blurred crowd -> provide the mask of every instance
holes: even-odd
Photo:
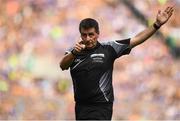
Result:
[[[147,27],[140,22],[134,15],[132,11],[128,9],[128,7],[123,4],[123,0],[34,0],[0,0],[0,120],[7,119],[11,120],[36,119],[42,119],[46,120],[59,119],[65,120],[70,119],[74,119],[74,104],[72,84],[69,72],[60,70],[59,66],[59,62],[65,51],[75,43],[80,36],[78,29],[79,22],[84,18],[91,17],[97,20],[100,25],[100,36],[99,41],[107,41],[117,39],[122,39],[132,37]],[[157,119],[159,120],[164,119],[180,119],[180,61],[176,59],[170,54],[169,47],[165,44],[165,40],[155,35],[148,40],[148,41],[132,50],[130,55],[122,57],[116,61],[114,66],[113,81],[115,96],[113,119],[117,120],[122,119],[136,120]],[[130,3],[145,16],[151,25],[155,19],[158,9],[163,9],[169,4],[173,4],[175,8],[174,14],[168,23],[160,29],[164,37],[171,37],[173,42],[180,46],[180,13],[180,0],[140,0],[131,0]]]

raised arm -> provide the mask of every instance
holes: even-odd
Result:
[[[154,24],[151,26],[147,28],[143,31],[136,35],[135,37],[131,38],[130,47],[132,48],[144,42],[145,41],[155,33],[161,26],[167,22],[172,15],[173,13],[173,9],[174,11],[173,7],[167,7],[162,13],[159,9],[157,16],[156,15],[156,20]]]
[[[64,56],[60,62],[59,65],[62,70],[67,70],[71,65],[76,57],[76,54],[79,53],[84,49],[85,49],[85,45],[83,43],[82,45],[82,40],[79,40],[74,47],[72,51]]]

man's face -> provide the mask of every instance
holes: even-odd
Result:
[[[96,45],[99,34],[95,31],[95,28],[91,28],[87,29],[81,28],[81,37],[83,41],[83,44],[87,45],[86,46],[86,48],[92,48],[96,46],[94,45]]]

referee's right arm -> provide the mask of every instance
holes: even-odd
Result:
[[[79,53],[84,49],[85,49],[85,45],[83,43],[82,45],[82,40],[79,40],[75,45],[71,52],[67,52],[69,53],[65,55],[62,59],[60,63],[60,67],[62,70],[66,70],[70,67],[77,55]]]
[[[62,59],[59,65],[61,66],[59,67],[63,70],[67,70],[70,66],[75,58],[75,55],[71,53],[69,53],[65,55]]]

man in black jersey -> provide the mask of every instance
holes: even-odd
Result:
[[[155,33],[161,26],[167,22],[173,13],[173,7],[167,7],[163,12],[159,11],[157,15],[156,20],[153,25],[149,27],[135,36],[135,37],[122,40],[118,40],[101,43],[98,41],[99,31],[99,27],[97,21],[88,17],[80,22],[79,29],[81,36],[81,40],[76,43],[74,47],[66,51],[65,55],[60,62],[60,66],[62,70],[68,69],[70,66],[70,71],[73,82],[75,103],[75,110],[76,120],[82,119],[87,120],[85,119],[97,120],[95,119],[106,120],[111,120],[112,116],[113,103],[114,97],[113,91],[112,80],[113,64],[116,59],[123,55],[130,53],[131,49],[138,45],[142,43]]]

